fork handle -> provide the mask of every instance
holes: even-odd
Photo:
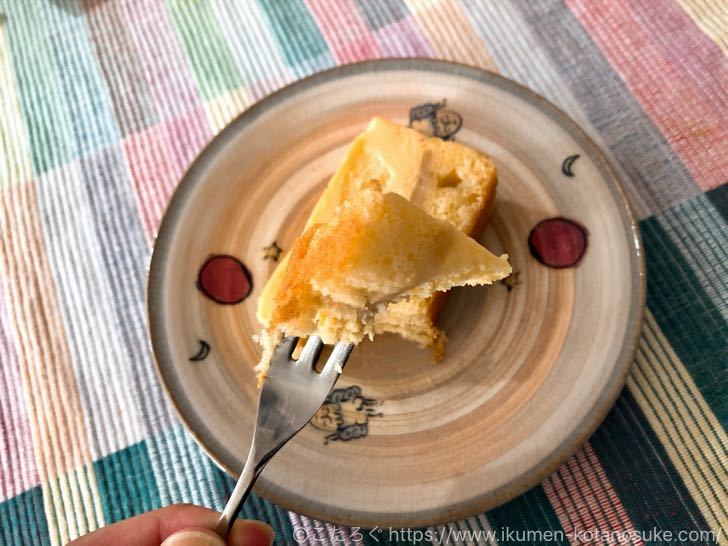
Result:
[[[227,536],[252,488],[260,473],[270,459],[258,460],[254,445],[250,451],[240,476],[222,512],[217,524],[215,531],[224,540]]]

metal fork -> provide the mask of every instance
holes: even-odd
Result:
[[[253,485],[262,470],[275,453],[309,422],[331,392],[353,348],[352,344],[338,343],[334,348],[326,364],[320,373],[314,369],[324,344],[318,336],[312,336],[308,340],[298,359],[294,361],[291,357],[299,338],[287,337],[276,347],[268,373],[259,395],[256,424],[250,450],[242,472],[217,524],[216,532],[225,539]]]

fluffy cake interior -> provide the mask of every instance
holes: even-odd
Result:
[[[365,131],[354,140],[341,164],[331,179],[308,220],[307,227],[329,221],[339,206],[358,195],[368,181],[375,179],[379,181],[384,192],[394,192],[416,204],[433,217],[447,221],[467,235],[476,235],[486,223],[493,206],[497,181],[495,167],[488,157],[461,144],[425,136],[417,131],[374,117]],[[435,324],[436,315],[444,300],[444,293],[433,296],[412,296],[379,309],[375,316],[373,328],[376,333],[392,332],[433,350],[437,359],[443,352],[445,335]],[[259,300],[258,317],[263,326],[270,325],[276,304],[275,299],[288,264],[287,257],[282,260],[268,281]]]
[[[377,316],[385,312],[393,302],[415,300],[423,301],[434,293],[447,290],[455,286],[489,284],[508,275],[511,269],[506,256],[497,257],[447,221],[434,218],[398,194],[382,192],[379,184],[372,182],[360,188],[357,199],[346,201],[326,223],[312,225],[296,241],[289,256],[288,264],[281,281],[269,327],[263,337],[265,352],[260,371],[265,371],[274,345],[283,334],[305,337],[317,333],[327,345],[340,341],[356,343],[377,333]]]

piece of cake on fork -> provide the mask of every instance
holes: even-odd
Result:
[[[360,188],[356,200],[350,200],[341,205],[327,223],[313,224],[295,242],[280,284],[269,325],[261,337],[264,351],[259,372],[265,372],[275,345],[285,335],[304,337],[318,334],[327,345],[339,342],[358,343],[365,337],[373,338],[377,331],[377,318],[394,303],[427,298],[456,286],[489,284],[508,275],[511,269],[506,256],[496,256],[447,221],[434,218],[396,193],[383,193],[377,180]]]

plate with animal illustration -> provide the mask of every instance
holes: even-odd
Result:
[[[622,387],[636,348],[644,303],[644,270],[638,230],[615,171],[592,140],[563,112],[525,87],[496,74],[465,66],[433,60],[383,60],[350,65],[319,73],[290,85],[252,106],[217,135],[188,169],[173,196],[159,230],[150,268],[148,298],[150,330],[159,376],[180,417],[194,437],[218,465],[235,477],[241,470],[251,439],[258,392],[253,368],[261,354],[253,338],[260,328],[255,316],[257,299],[268,276],[300,233],[313,206],[353,138],[375,114],[445,139],[456,139],[493,157],[500,178],[494,214],[480,241],[495,254],[508,253],[515,272],[507,279],[488,287],[454,289],[438,321],[449,337],[444,359],[435,365],[429,353],[395,336],[382,336],[358,345],[334,391],[312,421],[269,463],[254,488],[257,493],[288,509],[327,521],[360,526],[423,526],[466,517],[505,502],[540,482],[572,454],[603,420]]]

